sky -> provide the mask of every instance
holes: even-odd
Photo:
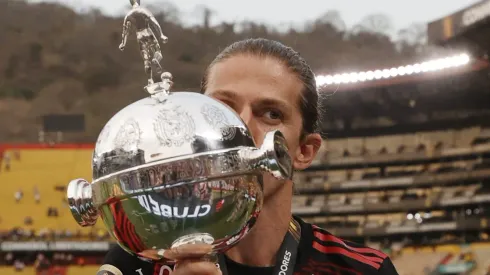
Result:
[[[393,28],[397,30],[408,26],[413,23],[426,23],[443,17],[480,1],[477,0],[368,0],[258,0],[152,0],[141,0],[142,5],[154,4],[158,3],[164,5],[165,1],[169,1],[178,7],[182,14],[184,21],[190,24],[200,22],[202,17],[197,11],[198,5],[205,5],[215,12],[212,23],[226,21],[230,22],[235,21],[248,20],[270,24],[280,27],[293,24],[297,25],[309,20],[313,20],[330,10],[337,10],[349,28],[354,25],[367,15],[382,13],[387,15],[392,19]],[[121,15],[130,8],[129,0],[31,0],[32,2],[49,1],[59,1],[82,11],[95,6],[108,15]]]

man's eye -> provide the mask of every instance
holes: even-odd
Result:
[[[272,120],[281,120],[283,117],[282,113],[280,111],[276,110],[268,110],[270,111],[266,111],[264,114],[265,117]]]

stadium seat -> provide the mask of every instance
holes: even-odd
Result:
[[[474,257],[477,264],[475,270],[473,270],[472,274],[486,274],[490,267],[490,244],[486,243],[475,243],[471,245],[471,249],[473,252]]]
[[[430,249],[420,249],[416,251],[412,250],[402,250],[401,255],[397,257],[393,260],[394,264],[397,268],[399,275],[413,275],[428,274],[427,271],[431,272],[436,268],[438,263],[448,254],[448,252],[442,251],[433,251]]]
[[[2,230],[10,230],[16,227],[38,231],[45,228],[53,230],[68,230],[74,233],[80,229],[83,234],[88,234],[93,228],[82,228],[74,221],[65,200],[65,190],[57,191],[60,187],[66,187],[67,183],[72,179],[80,177],[91,179],[91,160],[92,150],[88,149],[20,149],[20,160],[12,160],[10,172],[0,172],[0,180],[3,189],[0,198],[1,209],[0,213]],[[58,217],[48,217],[47,213],[50,206],[58,211]],[[23,192],[23,198],[17,203],[14,198],[14,193],[20,190]],[[36,188],[41,196],[38,204],[34,198]],[[31,226],[25,224],[25,217],[31,217],[33,221]],[[95,228],[103,228],[102,221]],[[11,212],[15,210],[15,215]]]
[[[454,137],[454,141],[455,147],[460,148],[465,148],[470,147],[472,142],[476,137],[480,135],[481,131],[482,131],[480,127],[471,127],[473,128],[468,128],[461,131],[455,132]]]
[[[36,274],[35,268],[31,266],[27,266],[21,271],[19,271],[15,270],[13,266],[1,266],[0,269],[0,274],[5,275],[20,275],[25,274],[32,275]]]
[[[79,275],[96,274],[97,270],[98,270],[99,266],[91,265],[80,267],[82,266],[70,266],[67,270],[67,271],[66,275]]]

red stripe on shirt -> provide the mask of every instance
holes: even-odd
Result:
[[[322,253],[327,254],[339,254],[358,261],[365,264],[369,265],[376,269],[380,269],[380,263],[377,263],[377,261],[382,260],[376,257],[369,257],[365,256],[349,251],[346,249],[340,247],[332,246],[325,246],[315,241],[313,243],[313,248]]]
[[[330,234],[315,230],[314,232],[314,236],[320,240],[323,241],[329,241],[334,242],[340,244],[353,251],[360,253],[370,253],[375,255],[379,257],[383,260],[389,257],[385,254],[375,249],[370,248],[366,247],[361,248],[355,247],[350,246],[347,244],[342,240]]]

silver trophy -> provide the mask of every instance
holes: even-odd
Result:
[[[93,174],[92,183],[81,178],[69,182],[67,193],[70,209],[76,221],[82,226],[93,226],[100,216],[109,232],[126,251],[140,255],[184,244],[197,243],[213,244],[214,252],[223,252],[241,240],[252,227],[261,209],[263,198],[263,174],[268,173],[279,179],[290,179],[292,172],[292,164],[283,135],[278,131],[269,132],[258,149],[246,125],[233,110],[216,100],[198,93],[169,91],[172,84],[171,74],[162,70],[159,40],[166,41],[159,25],[151,13],[132,0],[133,8],[124,19],[122,50],[131,29],[135,28],[149,82],[145,89],[150,95],[124,108],[111,118],[99,135],[93,154],[92,164]]]

